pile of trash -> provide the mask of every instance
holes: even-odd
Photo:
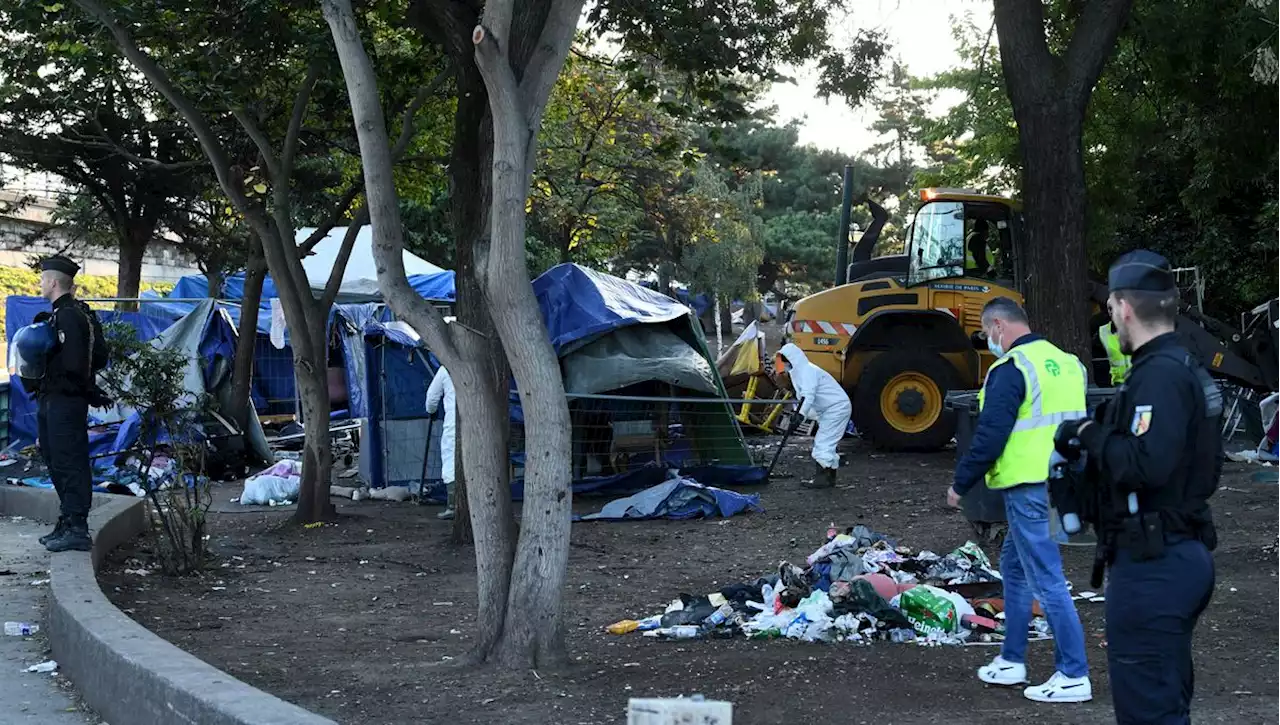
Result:
[[[748,583],[735,584],[705,596],[682,594],[661,613],[639,620],[623,620],[606,628],[616,635],[640,630],[645,636],[667,639],[724,638],[738,636],[868,644],[877,640],[925,645],[998,645],[1005,637],[1001,576],[981,549],[972,541],[943,556],[927,550],[915,552],[862,525],[840,531],[832,524],[825,543],[806,558],[806,568],[783,561],[777,570]],[[1043,616],[1033,616],[1029,634],[1032,640],[1052,638]]]

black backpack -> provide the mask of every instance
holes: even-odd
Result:
[[[95,311],[84,302],[76,301],[88,320],[92,337],[91,344],[91,372],[96,373],[106,368],[109,361],[109,344],[104,334],[101,323]]]

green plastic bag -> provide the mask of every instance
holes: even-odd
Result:
[[[948,634],[956,633],[959,626],[959,619],[954,603],[944,591],[931,586],[921,585],[908,590],[898,596],[898,606],[918,634],[926,636],[931,633]]]

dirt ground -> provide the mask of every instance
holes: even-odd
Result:
[[[932,648],[884,643],[863,647],[743,639],[669,642],[602,631],[611,621],[657,613],[680,592],[703,593],[758,576],[784,559],[798,562],[821,542],[828,523],[868,525],[913,548],[947,552],[970,536],[964,517],[943,505],[953,454],[885,455],[846,440],[847,465],[835,491],[804,491],[791,475],[759,489],[766,511],[725,520],[574,524],[565,611],[572,664],[562,673],[461,668],[451,662],[465,653],[474,636],[474,551],[448,544],[448,524],[435,520],[436,508],[381,502],[345,502],[339,524],[308,530],[289,527],[285,511],[232,513],[233,487],[218,491],[221,512],[212,517],[212,544],[220,562],[208,577],[178,580],[122,573],[137,551],[119,553],[100,578],[115,604],[157,633],[236,677],[343,723],[624,723],[627,698],[695,694],[734,702],[735,723],[1079,723],[1112,721],[1103,639],[1103,605],[1080,603],[1094,676],[1095,701],[1082,705],[1036,705],[1016,691],[988,688],[975,679],[973,670],[997,652],[992,647]],[[1275,470],[1230,463],[1215,503],[1220,533],[1216,597],[1197,631],[1197,723],[1275,722],[1277,715],[1277,488]],[[1065,548],[1067,573],[1078,589],[1086,587],[1093,548]],[[1032,643],[1029,659],[1033,679],[1052,674],[1052,643]],[[790,445],[779,469],[810,470],[800,442]],[[602,499],[576,501],[578,512],[597,510]]]

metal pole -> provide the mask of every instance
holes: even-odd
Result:
[[[566,400],[594,400],[655,403],[714,404],[740,404],[747,403],[765,405],[792,403],[793,401],[787,398],[781,399],[743,399],[721,398],[633,396],[597,394],[566,394]]]
[[[853,188],[853,166],[847,164],[844,168],[843,183],[843,190],[840,215],[839,237],[837,241],[835,285],[839,286],[847,283],[848,265],[848,256]]]
[[[782,439],[774,456],[766,472],[766,481],[770,478],[773,470],[780,457],[782,451],[791,434],[798,426],[793,422],[784,433]],[[803,407],[804,399],[799,399],[798,406]]]
[[[110,303],[127,302],[150,303],[196,303],[203,302],[213,298],[80,298],[80,302]],[[229,300],[214,299],[214,303],[232,306],[241,306],[241,302]]]

